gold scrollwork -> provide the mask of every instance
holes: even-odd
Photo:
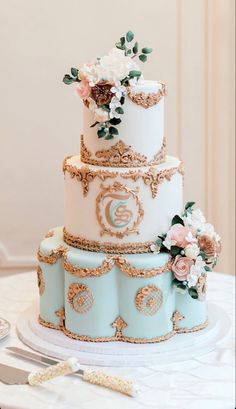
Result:
[[[103,149],[96,152],[95,155],[96,158],[92,158],[92,153],[88,149],[85,144],[83,135],[81,135],[81,142],[80,146],[81,156],[81,161],[87,164],[99,166],[118,167],[135,167],[154,166],[160,164],[164,162],[166,157],[166,138],[163,139],[163,143],[161,149],[154,156],[152,160],[148,160],[147,156],[136,152],[132,150],[131,146],[126,144],[121,140],[120,140],[114,145],[107,149]]]
[[[91,291],[86,285],[79,283],[71,283],[68,289],[67,298],[67,299],[69,303],[76,312],[80,313],[84,313],[88,312],[91,308],[93,304],[94,301],[93,296]]]
[[[163,296],[162,292],[157,286],[153,285],[149,285],[139,289],[136,295],[135,300],[135,304],[138,311],[143,314],[147,316],[151,316],[156,314],[161,307],[163,302]]]
[[[208,323],[208,320],[207,320],[203,323],[198,325],[191,328],[184,327],[180,327],[178,324],[178,322],[185,318],[180,312],[176,310],[172,315],[173,329],[175,332],[176,333],[189,333],[201,330],[207,327]]]
[[[64,162],[63,169],[64,173],[67,172],[69,173],[71,178],[76,178],[82,184],[83,194],[85,197],[88,193],[89,189],[89,185],[97,176],[100,180],[104,181],[108,178],[115,178],[117,175],[117,173],[103,170],[93,170],[93,171],[87,166],[83,166],[80,168],[75,167],[77,166],[69,165],[66,160]]]
[[[161,89],[154,93],[148,93],[148,94],[143,92],[137,93],[132,92],[132,88],[128,88],[128,96],[132,101],[133,102],[141,106],[146,109],[151,107],[159,103],[162,98],[167,95],[167,91],[165,83],[161,82],[157,82],[161,85]]]
[[[45,284],[43,278],[42,271],[40,266],[37,266],[36,272],[37,274],[37,282],[39,290],[40,297],[41,296],[42,296],[44,292],[45,288]]]
[[[96,199],[96,213],[97,219],[102,229],[100,233],[101,236],[105,234],[119,238],[135,233],[139,234],[138,227],[142,220],[144,215],[144,211],[140,200],[137,194],[138,190],[139,189],[133,190],[117,181],[112,185],[107,186],[101,185],[101,191]],[[135,215],[127,204],[129,200],[132,200],[135,206]],[[105,207],[104,205],[104,199],[109,199]],[[111,209],[113,209],[114,218],[111,217]],[[113,201],[118,203],[113,206]],[[116,228],[120,228],[119,232]]]
[[[151,167],[147,172],[139,171],[132,171],[122,174],[121,175],[122,178],[127,179],[133,179],[131,180],[136,181],[141,178],[146,185],[150,187],[153,199],[157,196],[158,190],[159,185],[165,181],[170,181],[173,175],[175,175],[177,172],[183,175],[184,171],[182,163],[177,167],[163,170],[162,170],[158,172],[154,167]]]

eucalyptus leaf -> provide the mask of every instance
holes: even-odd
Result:
[[[139,77],[141,76],[141,72],[137,70],[132,70],[129,72],[129,76],[130,78]]]
[[[119,125],[117,124],[121,123],[121,119],[119,118],[113,118],[109,120],[109,123],[113,125]]]
[[[145,54],[149,54],[154,50],[151,48],[145,47],[143,48],[142,49],[142,53]]]
[[[172,220],[171,224],[172,226],[176,224],[180,224],[184,226],[184,224],[183,220],[179,215],[175,215]]]
[[[198,294],[196,289],[191,287],[191,288],[188,289],[188,292],[190,296],[194,299],[198,299]]]
[[[187,202],[185,206],[185,210],[187,211],[195,205],[195,202],[191,201]]]
[[[110,140],[114,138],[115,137],[111,134],[107,134],[109,135],[106,135],[104,139],[106,140]]]
[[[97,132],[98,137],[101,138],[105,137],[107,133],[104,129],[99,129]]]
[[[127,42],[131,42],[133,40],[134,36],[133,32],[132,31],[128,31],[126,34],[126,38]]]
[[[109,133],[112,135],[118,135],[119,133],[117,129],[118,128],[116,128],[112,126],[109,128]]]
[[[121,37],[120,40],[121,47],[122,46],[124,46],[125,42],[125,37]]]
[[[172,282],[172,285],[176,286],[178,288],[182,288],[180,289],[186,290],[187,286],[186,283],[179,281],[175,278]]]
[[[211,270],[211,268],[209,266],[205,265],[204,267],[205,271],[210,272]]]
[[[78,75],[78,69],[74,68],[71,68],[71,74],[75,77],[79,76]]]
[[[117,43],[115,44],[116,48],[123,50],[125,49],[125,46],[123,45],[120,44],[122,43]]]
[[[104,104],[106,105],[102,105],[102,109],[107,112],[110,112],[110,108],[108,104]]]
[[[63,79],[63,81],[66,85],[70,85],[71,84],[75,81],[74,78],[73,79],[70,75],[66,74]]]
[[[145,54],[141,54],[140,56],[139,54],[139,58],[142,62],[146,62],[147,60],[147,56]]]
[[[120,100],[121,105],[123,105],[125,101],[125,97],[123,95]]]
[[[115,110],[116,112],[120,114],[124,114],[124,111],[122,107],[117,107]]]
[[[134,46],[132,50],[134,54],[137,54],[138,52],[138,42],[135,42]]]

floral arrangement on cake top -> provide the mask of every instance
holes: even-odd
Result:
[[[204,215],[200,209],[193,209],[195,202],[187,202],[184,212],[181,217],[178,215],[174,216],[171,227],[167,233],[159,236],[155,243],[151,244],[151,251],[157,254],[161,251],[169,253],[173,258],[172,270],[174,277],[173,284],[177,292],[184,293],[187,291],[192,298],[197,299],[204,299],[206,290],[206,278],[207,272],[212,271],[216,264],[221,248],[221,241],[220,236],[216,233],[212,224],[206,222]]]
[[[76,90],[77,93],[84,103],[93,113],[95,122],[90,127],[97,126],[97,134],[99,138],[104,138],[108,140],[119,134],[118,130],[116,126],[121,122],[124,111],[123,107],[128,87],[136,84],[142,76],[141,70],[134,60],[137,56],[141,62],[146,62],[149,54],[153,51],[151,48],[145,47],[141,49],[141,54],[139,51],[139,45],[137,41],[134,42],[134,35],[132,31],[128,31],[125,36],[121,37],[119,42],[115,44],[116,47],[111,49],[108,55],[98,57],[92,61],[84,64],[81,68],[71,68],[71,74],[66,74],[63,79],[63,82],[68,85],[74,83],[78,83]]]

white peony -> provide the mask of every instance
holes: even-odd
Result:
[[[98,122],[105,122],[109,120],[109,116],[108,113],[101,108],[98,108],[94,110],[94,120]]]
[[[201,210],[200,209],[196,209],[191,212],[192,213],[188,212],[186,217],[185,215],[183,218],[185,225],[196,230],[202,230],[203,227],[206,221],[206,220]]]
[[[186,256],[187,257],[192,259],[195,260],[199,254],[200,250],[197,244],[196,243],[193,243],[189,244],[185,247],[184,252]]]
[[[95,83],[104,80],[113,83],[120,81],[129,75],[130,70],[140,70],[137,64],[129,56],[125,56],[124,51],[120,50],[116,48],[112,48],[109,54],[104,56],[99,59],[97,64],[92,67],[86,66],[85,70],[89,76],[88,80],[90,81],[90,79]],[[84,69],[82,66],[82,73],[84,73]]]
[[[188,287],[194,287],[197,283],[199,277],[204,273],[205,273],[205,263],[201,256],[198,256],[195,261],[195,264],[191,266],[190,271],[190,272],[187,279],[188,281]]]
[[[100,80],[99,78],[99,74],[97,69],[98,65],[98,61],[94,63],[84,64],[79,71],[81,80],[82,79],[86,79],[89,81],[89,85],[92,87]]]

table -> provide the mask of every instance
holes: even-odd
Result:
[[[0,383],[0,408],[35,409],[140,409],[148,408],[167,409],[234,409],[235,405],[234,398],[234,337],[233,332],[211,353],[184,362],[165,365],[155,365],[147,367],[129,368],[102,368],[108,373],[119,376],[133,378],[140,386],[140,393],[137,398],[130,398],[103,388],[86,383],[76,377],[65,377],[56,379],[39,387],[30,387],[26,385],[8,386]],[[17,359],[4,351],[4,347],[12,345],[26,348],[17,337],[15,330],[15,325],[19,313],[27,309],[38,296],[38,292],[35,273],[24,273],[0,278],[0,315],[12,323],[12,328],[10,336],[4,340],[0,341],[0,362],[31,371],[40,369],[35,364]],[[209,273],[208,299],[223,308],[228,313],[232,320],[232,328],[234,320],[234,277],[218,273]]]

